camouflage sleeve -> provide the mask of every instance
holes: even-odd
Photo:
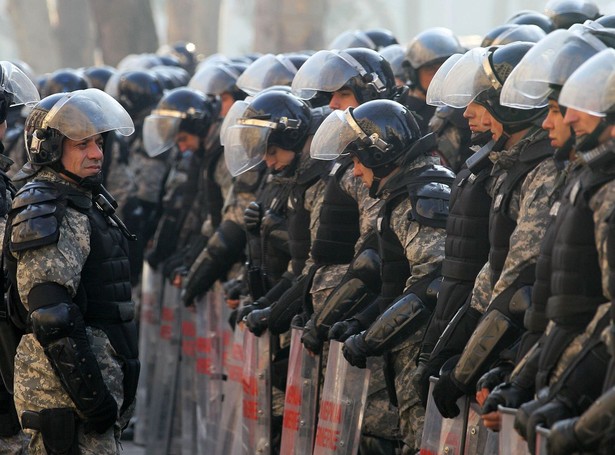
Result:
[[[17,283],[20,297],[25,307],[29,307],[27,299],[29,292],[35,285],[46,282],[54,282],[66,287],[71,295],[75,295],[80,282],[81,271],[90,251],[90,225],[87,216],[72,209],[68,208],[59,229],[59,239],[57,243],[19,253],[17,257]]]
[[[135,169],[137,184],[136,196],[140,199],[148,202],[157,203],[163,186],[166,174],[168,170],[168,165],[167,161],[155,158],[150,158],[140,154],[134,156],[135,166],[132,168]]]
[[[550,203],[549,196],[552,191],[557,171],[553,159],[547,159],[530,172],[524,180],[518,192],[519,196],[511,201],[511,215],[517,214],[517,225],[510,238],[510,248],[499,279],[494,286],[491,301],[495,299],[499,294],[511,286],[519,276],[520,272],[530,265],[535,264],[539,253],[540,245],[550,219]]]
[[[615,181],[611,181],[600,189],[589,201],[590,207],[594,213],[593,217],[595,225],[595,240],[600,264],[602,283],[602,287],[604,296],[611,300],[612,296],[609,287],[609,268],[607,252],[608,220],[615,208]],[[611,264],[611,269],[615,266]]]
[[[310,212],[310,227],[309,225],[311,243],[313,243],[316,237],[318,228],[320,224],[320,211],[323,203],[326,184],[326,180],[321,180],[306,190],[304,207]],[[310,255],[307,260],[302,273],[306,273],[310,269],[314,262]],[[290,262],[289,264],[289,270],[290,268]]]
[[[410,200],[407,199],[394,209],[391,217],[392,223],[392,228],[400,240],[405,250],[406,255],[411,267],[411,274],[406,281],[406,290],[420,279],[436,270],[444,258],[444,252],[445,238],[446,234],[445,229],[421,225],[415,221],[409,221],[407,214],[410,208]]]
[[[472,292],[471,303],[470,302],[471,307],[482,313],[484,313],[488,306],[491,299],[492,290],[491,281],[491,265],[487,261],[479,272],[475,280]]]
[[[229,172],[225,161],[223,156],[219,159],[218,159],[214,173],[214,179],[216,183],[220,186],[222,194],[223,200],[226,200],[228,197],[232,187],[232,177]]]

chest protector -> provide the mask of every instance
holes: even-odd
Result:
[[[460,171],[452,188],[450,210],[446,226],[445,258],[442,267],[442,275],[450,279],[473,282],[479,272],[488,259],[489,249],[488,224],[491,199],[485,187],[485,182],[489,176],[490,168],[483,169],[476,176],[466,168]]]
[[[394,188],[390,188],[379,217],[379,245],[382,264],[382,280],[381,297],[392,299],[402,294],[404,289],[406,280],[411,274],[412,264],[409,264],[404,247],[392,227],[391,213],[406,198],[410,198],[412,209],[406,215],[409,220],[418,222],[422,225],[440,228],[445,228],[448,214],[450,191],[450,186],[454,178],[453,172],[442,166],[429,165],[411,171],[398,181]]]
[[[360,236],[359,213],[357,201],[343,191],[340,185],[340,181],[343,175],[352,164],[352,160],[347,157],[336,163],[331,171],[325,190],[324,199],[320,214],[320,223],[315,240],[312,246],[312,255],[317,265],[342,264],[347,264],[351,262],[354,256],[354,247]]]
[[[497,282],[503,269],[504,263],[508,254],[510,237],[517,225],[517,220],[511,217],[509,209],[511,199],[514,192],[522,183],[528,173],[554,152],[545,138],[534,142],[530,142],[521,152],[518,160],[508,172],[493,202],[489,222],[489,235],[490,245],[489,260],[492,273],[492,287]],[[528,274],[533,282],[533,269]]]

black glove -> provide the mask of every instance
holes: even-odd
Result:
[[[364,329],[361,323],[356,319],[352,318],[347,320],[336,322],[330,329],[328,335],[328,340],[335,340],[343,342],[351,336],[355,334],[360,333]]]
[[[550,428],[555,422],[572,417],[574,417],[574,412],[563,402],[559,399],[555,398],[537,409],[531,414],[528,420],[526,431],[527,437],[526,439],[531,453],[535,453],[537,426],[541,426],[545,428]]]
[[[268,327],[268,322],[271,311],[271,306],[263,309],[256,309],[249,313],[246,317],[246,326],[255,336],[259,337],[262,333],[266,331]]]
[[[247,295],[248,291],[246,284],[240,279],[232,279],[223,283],[223,289],[227,300],[238,300],[243,295]]]
[[[247,230],[254,232],[259,230],[261,221],[263,214],[262,208],[258,202],[252,200],[247,207],[244,212],[244,223]]]
[[[346,339],[342,348],[342,352],[347,361],[352,365],[359,368],[366,368],[366,361],[369,354],[369,350],[364,338],[364,333],[360,333],[353,335]]]
[[[500,384],[504,383],[514,368],[512,364],[503,364],[498,366],[491,369],[481,376],[477,383],[477,392],[485,388],[491,391]]]
[[[422,404],[424,408],[426,408],[428,399],[430,382],[429,381],[430,376],[438,376],[438,370],[433,370],[430,366],[428,361],[430,354],[421,352],[418,357],[417,366],[412,376],[412,380],[413,386],[417,392]]]
[[[527,428],[529,419],[532,413],[546,403],[544,401],[539,399],[535,399],[525,403],[518,408],[515,415],[514,425],[514,429],[520,434],[523,439],[527,440]]]
[[[566,455],[578,452],[584,452],[582,443],[578,439],[574,430],[575,425],[579,418],[575,417],[558,421],[551,427],[547,443],[548,453],[552,455]]]
[[[460,414],[460,410],[456,403],[458,399],[464,395],[465,393],[454,381],[452,377],[452,371],[448,371],[441,374],[438,381],[435,385],[433,391],[433,395],[434,401],[441,415],[446,418],[453,418]]]
[[[303,328],[306,325],[310,318],[308,314],[304,312],[302,312],[297,314],[292,318],[291,322],[291,326],[299,327]]]
[[[253,311],[259,308],[254,305],[255,304],[246,304],[237,310],[237,315],[236,320],[237,322],[241,322]]]
[[[145,254],[145,259],[148,263],[151,268],[155,270],[157,270],[158,267],[164,258],[159,257],[158,253],[156,249],[153,249]]]
[[[91,410],[83,413],[85,417],[84,429],[85,433],[95,431],[101,435],[114,425],[118,417],[118,407],[116,402],[108,391],[105,397],[100,404]]]
[[[320,354],[322,350],[323,342],[318,335],[315,325],[314,318],[313,316],[305,325],[303,334],[301,338],[301,342],[307,350],[315,354]]]
[[[518,385],[514,383],[505,382],[498,385],[493,389],[485,400],[481,411],[483,415],[497,410],[499,405],[512,408],[517,408],[526,402],[532,399],[532,390],[519,387]]]
[[[188,270],[184,264],[184,254],[183,252],[180,254],[176,254],[171,256],[163,262],[162,271],[162,275],[172,282],[177,274],[187,275]]]

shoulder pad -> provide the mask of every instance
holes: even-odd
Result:
[[[455,178],[455,174],[452,170],[447,167],[440,165],[428,165],[430,166],[425,166],[417,170],[418,172],[414,175],[413,180],[410,184],[417,182],[437,182],[446,184],[451,185]]]
[[[538,133],[535,138],[526,145],[520,153],[519,161],[528,163],[541,161],[549,157],[554,155],[555,149],[550,145],[550,141],[547,136]]]
[[[424,225],[439,228],[445,228],[449,210],[449,202],[451,189],[449,185],[445,183],[435,182],[429,182],[413,188],[410,196],[412,203],[412,208],[408,216],[409,219],[414,220]]]
[[[29,182],[16,195],[9,220],[11,227],[10,247],[11,251],[21,251],[54,243],[58,240],[60,223],[65,213],[67,200],[63,192],[55,184],[48,182]]]

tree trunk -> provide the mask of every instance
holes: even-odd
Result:
[[[208,55],[218,52],[218,38],[220,7],[220,0],[167,0],[166,5],[166,10],[168,21],[167,38],[167,42],[171,44],[177,41],[188,41],[194,43],[199,54]]]
[[[90,5],[82,0],[56,0],[57,16],[52,13],[51,17],[58,17],[51,25],[55,33],[60,53],[61,66],[65,67],[74,68],[89,66],[94,65],[95,38],[96,40],[94,25],[91,18]]]
[[[295,51],[310,49],[322,49],[324,45],[323,27],[326,14],[327,4],[326,0],[300,0],[279,2],[274,0],[256,0],[254,11],[254,51],[266,53],[271,52],[275,53]]]
[[[149,0],[90,0],[93,18],[98,30],[98,39],[104,63],[109,65],[116,66],[120,60],[129,54],[137,54],[157,51],[158,45],[158,39]]]

